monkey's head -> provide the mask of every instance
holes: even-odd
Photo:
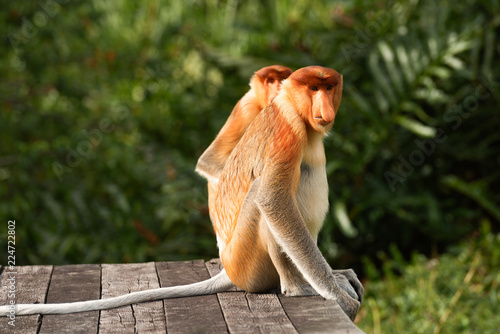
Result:
[[[260,107],[263,108],[267,106],[277,95],[280,88],[281,81],[289,77],[292,72],[292,70],[284,66],[278,65],[273,65],[271,66],[264,67],[256,72],[255,73],[251,80],[250,85],[254,90],[260,104]]]
[[[314,130],[325,135],[332,126],[340,104],[343,84],[342,75],[333,69],[317,66],[310,66],[299,69],[291,74],[287,80],[282,85],[282,89],[288,96],[291,102],[302,117],[306,124],[310,125]]]

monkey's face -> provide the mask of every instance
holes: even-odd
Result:
[[[295,71],[289,78],[289,83],[286,88],[288,93],[305,122],[316,131],[325,135],[332,126],[340,104],[342,89],[342,76],[337,72],[333,70],[320,67],[308,67]]]
[[[312,101],[311,108],[308,112],[309,122],[312,128],[316,131],[322,133],[329,131],[333,124],[337,111],[334,106],[335,98],[335,94],[338,87],[330,84],[324,85],[312,85],[308,87],[308,92]]]

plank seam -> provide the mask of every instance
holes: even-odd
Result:
[[[102,299],[102,264],[99,264],[99,299]],[[97,330],[96,334],[99,334],[100,329],[101,317],[101,313],[102,311],[100,309],[99,314],[97,320]]]
[[[50,266],[50,274],[48,282],[46,288],[44,298],[44,302],[42,303],[46,304],[47,303],[48,293],[52,282],[52,278],[54,273],[54,265]],[[43,320],[43,315],[38,314],[37,317],[37,327],[36,332],[37,334],[40,332]]]
[[[54,266],[51,266],[51,270],[47,286],[45,293],[44,300],[44,304],[48,303],[47,302],[48,295],[48,291],[50,290],[51,285],[54,272]]]
[[[231,333],[231,332],[228,325],[227,319],[225,313],[225,311],[221,303],[220,297],[220,293],[216,293],[216,297],[218,302],[219,308],[221,312],[227,332],[227,333]],[[205,268],[207,271],[210,277],[213,277],[210,272],[209,268],[208,267],[211,260],[207,261],[204,261]]]
[[[134,305],[133,303],[131,306],[132,317],[134,322],[134,333],[138,332],[137,331],[137,320],[136,318]]]
[[[298,329],[288,314],[288,313],[282,302],[282,301],[278,294],[276,294],[276,296],[280,304],[283,311],[290,322],[298,334],[299,333],[300,333]]]
[[[227,333],[231,333],[229,329],[229,327],[227,321],[226,316],[219,297],[219,293],[216,294],[216,295],[218,302],[221,313],[226,327]]]
[[[165,299],[161,299],[163,311],[163,315],[165,322],[165,329],[166,333],[168,333],[168,329],[167,324],[168,326],[167,319],[167,307],[165,301]],[[165,287],[162,284],[161,278],[159,272],[158,263],[156,262],[154,262],[155,272],[156,273],[159,287],[161,288]]]

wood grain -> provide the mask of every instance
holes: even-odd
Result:
[[[335,301],[327,300],[319,296],[305,297],[287,297],[281,294],[245,294],[248,304],[246,308],[240,294],[221,293],[219,296],[220,302],[229,327],[231,331],[240,332],[250,332],[256,328],[263,332],[274,332],[325,333],[343,334],[350,333],[355,334],[364,333],[346,315]],[[273,314],[277,307],[282,310],[293,325],[293,332],[289,327],[285,325],[277,329],[268,324],[259,321],[254,317],[248,315],[249,311],[252,312],[256,309],[259,310],[254,314],[257,318],[261,316],[263,309],[265,313],[266,306],[273,316],[268,318],[278,324],[282,319],[281,311]],[[222,265],[219,259],[212,259],[206,264],[211,276],[215,275],[223,269]],[[264,297],[257,296],[267,296],[272,295],[278,298],[280,305],[276,305],[274,298]],[[234,321],[237,325],[232,325]],[[252,321],[257,323],[252,325]]]
[[[169,333],[227,333],[227,328],[216,295],[208,295],[204,296],[199,296],[171,299],[164,300],[166,312],[167,326]],[[210,276],[206,268],[203,260],[179,262],[160,262],[156,264],[162,287],[190,284],[208,279]]]
[[[235,333],[253,333],[257,332],[264,333],[297,333],[296,329],[283,310],[276,294],[270,293],[255,294],[243,292],[224,292],[218,294],[219,301],[228,327],[230,332]],[[217,274],[220,270],[220,266],[218,262],[212,260],[207,263],[207,267],[212,275]]]
[[[7,292],[7,279],[10,277],[15,277],[15,286],[16,304],[37,303],[44,303],[48,288],[53,266],[15,266],[15,274],[12,274],[10,270],[5,270],[2,274],[0,296],[0,305],[7,305],[10,301]],[[22,334],[37,333],[41,320],[41,315],[31,315],[29,316],[15,316],[15,326],[11,326],[7,323],[10,319],[4,317],[0,318],[0,333],[22,333]]]
[[[295,326],[300,333],[324,333],[343,334],[347,333],[354,334],[358,334],[363,333],[348,317],[342,310],[336,301],[326,300],[322,296],[299,297],[288,297],[280,294],[278,296],[284,310]]]
[[[108,310],[101,311],[99,327],[99,333],[166,333],[165,319],[163,307],[163,301],[156,301],[136,304]],[[127,264],[102,264],[102,299],[121,295],[132,292],[158,288],[159,283],[154,262],[149,263]]]
[[[236,288],[231,291],[212,295],[170,299],[137,304],[109,310],[86,312],[66,315],[30,316],[16,316],[15,327],[8,325],[9,318],[0,318],[0,333],[167,333],[205,333],[313,333],[356,334],[363,333],[344,313],[335,301],[328,301],[319,296],[309,297],[288,297],[274,293],[250,294]],[[179,262],[170,262],[126,264],[80,265],[58,266],[20,266],[15,268],[16,273],[11,275],[5,266],[1,277],[0,304],[8,304],[8,278],[14,275],[16,280],[16,303],[55,303],[107,298],[141,290],[194,283],[205,280],[217,274],[223,268],[218,258],[206,263],[202,260]]]
[[[60,303],[100,299],[100,294],[101,269],[100,265],[68,265],[66,266],[54,266],[46,301],[48,303]],[[52,315],[44,315],[40,329],[40,334],[63,333],[98,333],[99,311],[88,312],[72,314]]]

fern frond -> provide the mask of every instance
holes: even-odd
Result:
[[[377,105],[376,109],[383,113],[389,113],[394,122],[398,124],[420,136],[427,137],[434,135],[436,131],[430,125],[432,118],[427,115],[418,104],[425,103],[436,106],[448,103],[451,98],[440,85],[466,69],[466,64],[460,57],[461,53],[470,49],[474,46],[469,27],[460,34],[450,32],[441,38],[431,28],[423,39],[416,38],[410,45],[403,43],[409,39],[396,39],[390,43],[386,41],[379,41],[368,57],[368,68],[373,79],[376,83],[373,95]],[[414,116],[420,120],[413,119]]]
[[[403,83],[402,77],[402,73],[398,69],[395,62],[395,53],[388,44],[384,40],[378,44],[378,48],[379,52],[384,60],[387,71],[396,91],[400,96],[403,92],[405,87]]]

